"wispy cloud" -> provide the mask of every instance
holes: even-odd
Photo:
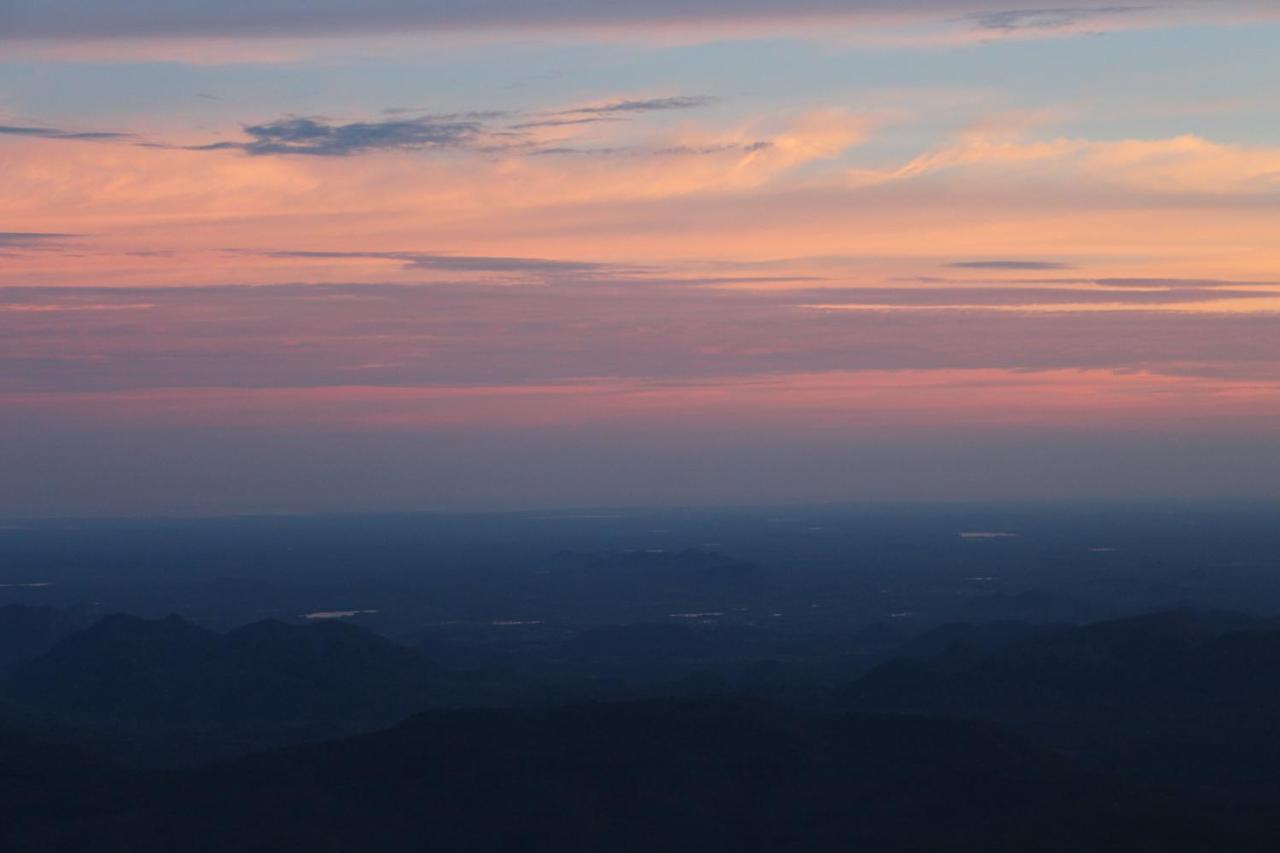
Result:
[[[600,105],[582,107],[559,111],[555,115],[608,115],[622,113],[639,113],[674,110],[686,110],[709,106],[716,103],[719,99],[708,95],[695,95],[693,96],[677,96],[641,99],[620,100]]]
[[[0,232],[0,249],[7,248],[21,248],[45,246],[68,239],[79,237],[80,235],[64,233],[46,232]]]
[[[339,123],[320,117],[289,117],[265,123],[245,126],[244,131],[252,139],[242,142],[220,142],[190,147],[194,150],[214,150],[237,149],[251,155],[286,154],[324,156],[345,156],[375,150],[460,148],[476,143],[484,132],[484,123],[478,119],[447,116],[423,116],[414,118],[364,122]]]
[[[1168,289],[1186,289],[1231,288],[1265,286],[1275,287],[1278,283],[1270,282],[1212,279],[1168,278],[1151,278],[1102,278],[1094,279],[1090,282],[1101,286],[1114,287]]]
[[[612,265],[595,262],[500,256],[474,256],[421,252],[395,251],[381,252],[305,251],[286,251],[260,253],[271,257],[303,259],[368,259],[396,261],[411,269],[438,270],[442,271],[547,274],[562,273],[598,273],[619,268]]]
[[[1072,265],[1063,262],[1024,260],[976,260],[972,261],[959,261],[945,264],[946,267],[959,269],[1028,271],[1033,270],[1058,270],[1073,269]]]
[[[759,140],[750,142],[713,144],[700,146],[688,145],[681,145],[656,148],[637,146],[585,147],[557,146],[534,149],[531,153],[538,155],[592,155],[603,156],[622,155],[645,156],[687,156],[710,155],[733,152],[750,153],[768,150],[774,146],[773,142],[765,140]]]
[[[932,276],[913,276],[894,279],[932,285],[985,285],[995,283],[1002,285],[1028,285],[1058,287],[1083,285],[1130,290],[1206,291],[1217,289],[1240,291],[1251,288],[1280,289],[1280,282],[1264,280],[1241,280],[1202,278],[1134,277],[1017,277],[993,279],[977,278],[952,278]]]
[[[677,110],[691,110],[716,104],[720,99],[709,95],[693,95],[689,96],[674,96],[639,99],[621,99],[602,104],[552,111],[512,125],[512,129],[528,129],[575,126],[624,120],[628,115]]]
[[[986,30],[1009,32],[1068,29],[1098,19],[1147,11],[1152,7],[1132,6],[1088,7],[1076,7],[985,11],[966,16],[965,20],[970,21],[980,28]]]
[[[593,116],[573,118],[549,118],[532,120],[511,125],[512,129],[529,129],[553,127],[565,127],[611,121],[619,121],[617,117]]]
[[[15,257],[20,253],[43,252],[65,250],[66,243],[82,236],[77,234],[49,232],[0,232],[0,257]]]
[[[629,115],[667,111],[688,110],[710,106],[718,102],[718,98],[708,95],[691,95],[617,100],[601,104],[552,111],[514,125],[512,129],[528,129],[554,127],[564,127],[622,120]]]
[[[16,125],[0,125],[0,135],[4,135],[77,141],[98,141],[123,139],[131,137],[129,133],[106,131],[77,131],[51,127]]]
[[[1024,370],[1096,368],[1181,375],[1217,375],[1280,380],[1280,316],[1270,312],[1242,313],[1213,307],[1274,299],[1276,294],[1199,289],[1119,292],[1077,287],[845,287],[745,288],[706,286],[718,282],[613,273],[603,264],[538,259],[393,253],[482,275],[432,284],[309,284],[234,286],[0,288],[0,306],[10,350],[0,361],[0,390],[54,392],[90,388],[320,386],[353,365],[382,365],[361,370],[358,382],[376,385],[543,383],[593,376],[648,380],[713,381],[719,377],[821,371],[981,368]],[[540,286],[508,287],[511,270],[538,272]]]
[[[526,131],[538,128],[571,126],[621,120],[626,116],[669,110],[692,109],[713,103],[718,99],[705,95],[623,100],[539,114],[508,125],[495,124],[495,120],[514,117],[509,111],[481,110],[456,113],[408,116],[408,108],[396,107],[382,111],[388,117],[377,120],[342,122],[323,116],[288,116],[267,122],[245,125],[242,129],[249,139],[241,141],[222,141],[181,147],[201,151],[238,150],[250,155],[301,155],[341,157],[375,151],[402,150],[477,149],[491,151],[524,148],[535,154],[543,151]],[[145,143],[146,147],[170,147]]]
[[[260,0],[213,4],[196,0],[153,0],[122,14],[118,0],[42,0],[38,3],[21,3],[15,13],[6,16],[2,39],[93,38],[138,38],[184,35],[258,37],[364,32],[443,31],[466,29],[570,28],[575,29],[682,25],[706,29],[719,23],[780,25],[814,20],[929,21],[966,12],[986,29],[1058,29],[1091,16],[1114,15],[1142,8],[1082,0],[1063,7],[1061,0],[1018,0],[1020,6],[1012,10],[1000,0],[799,0],[718,0],[650,0],[640,4],[625,0],[495,0],[483,3],[462,3],[451,0]],[[1241,8],[1265,9],[1268,0],[1222,0],[1181,5],[1213,7],[1204,13],[1224,15]]]

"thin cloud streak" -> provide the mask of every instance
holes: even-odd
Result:
[[[291,117],[244,127],[244,132],[252,139],[247,142],[219,142],[186,147],[190,150],[209,151],[233,149],[255,156],[280,154],[342,157],[378,150],[456,149],[476,145],[486,129],[480,120],[425,116],[411,119],[391,119],[373,122],[335,123],[319,117]]]
[[[596,273],[620,269],[613,265],[591,262],[512,257],[452,255],[423,252],[383,252],[297,251],[285,250],[258,253],[270,257],[308,259],[371,259],[401,262],[406,269],[424,269],[460,272],[510,272],[543,274],[562,273]]]
[[[1025,370],[1141,370],[1168,375],[1280,380],[1280,314],[1174,313],[1166,308],[1213,301],[1265,298],[1217,291],[1139,291],[1127,293],[1061,288],[800,288],[776,291],[618,277],[596,272],[580,283],[575,272],[559,271],[528,288],[473,282],[422,284],[92,288],[0,288],[7,353],[0,359],[0,389],[57,393],[92,389],[290,386],[365,385],[483,385],[564,382],[587,376],[664,383],[795,372],[976,369]],[[863,307],[877,302],[888,311],[804,310],[817,301]],[[1131,310],[1097,313],[1070,306],[1118,302]],[[1007,311],[1020,306],[1065,308],[1052,314]],[[484,266],[502,268],[504,259],[483,259]]]
[[[1136,277],[1021,277],[999,278],[953,278],[933,276],[896,277],[895,281],[940,285],[944,284],[965,286],[986,285],[1035,285],[1056,286],[1091,285],[1107,288],[1118,288],[1134,290],[1176,290],[1180,289],[1209,290],[1217,288],[1280,288],[1280,280],[1258,280],[1194,278]]]
[[[1080,6],[1040,9],[1031,8],[980,12],[964,18],[982,29],[1003,32],[1022,32],[1030,30],[1059,30],[1118,16],[1124,16],[1152,10],[1152,6]]]
[[[205,35],[276,37],[361,32],[540,29],[572,29],[637,25],[679,25],[707,27],[719,23],[767,22],[780,23],[799,20],[890,21],[898,22],[954,20],[958,12],[977,27],[989,31],[1060,29],[1071,24],[1131,14],[1139,8],[1117,6],[1112,2],[1079,2],[1064,8],[1060,0],[1023,0],[1017,9],[1010,10],[1007,0],[967,0],[959,10],[955,0],[834,0],[701,0],[695,4],[674,0],[650,0],[642,5],[624,0],[596,0],[589,4],[568,0],[503,0],[482,4],[457,3],[450,0],[338,0],[320,5],[308,0],[225,0],[217,5],[188,0],[132,0],[127,9],[110,0],[43,0],[10,9],[4,21],[8,39],[123,38]],[[1208,11],[1223,14],[1241,10],[1266,10],[1266,4],[1252,0],[1235,0]],[[1181,10],[1187,4],[1166,4],[1167,9]]]
[[[560,111],[553,115],[607,115],[695,109],[715,104],[719,99],[706,95],[676,96],[642,99],[627,99],[594,106],[587,106]]]
[[[0,231],[0,249],[7,248],[40,248],[64,241],[82,236],[75,234],[51,232],[6,232]]]
[[[132,137],[130,133],[107,131],[75,131],[51,127],[12,125],[0,124],[0,136],[14,136],[57,140],[80,141],[111,141],[128,139]]]
[[[950,268],[984,270],[1059,270],[1072,269],[1073,265],[1060,262],[1038,261],[1001,260],[987,260],[983,261],[964,261],[952,262],[945,265]]]
[[[140,143],[143,147],[184,149],[194,151],[240,151],[249,155],[306,155],[326,157],[343,157],[377,151],[414,150],[470,150],[489,153],[498,152],[559,153],[568,149],[543,147],[525,131],[549,128],[571,128],[582,125],[619,121],[632,116],[674,110],[689,110],[715,103],[716,97],[697,95],[624,100],[545,113],[542,117],[498,127],[493,121],[513,117],[511,112],[496,110],[404,117],[405,109],[384,110],[393,117],[378,120],[343,122],[323,116],[291,116],[242,126],[249,141],[225,140],[195,145],[175,146],[150,142]],[[709,146],[704,151],[689,146],[679,153],[710,153],[734,146]],[[674,153],[675,148],[648,153]],[[594,153],[612,153],[611,149],[599,149]]]

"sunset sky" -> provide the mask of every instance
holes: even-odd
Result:
[[[300,512],[876,500],[1278,498],[1280,489],[1280,4],[1239,0],[1004,0],[595,0],[128,0],[0,0],[0,515]]]

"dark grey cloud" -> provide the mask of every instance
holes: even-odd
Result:
[[[48,246],[48,245],[81,236],[76,234],[49,232],[6,232],[0,231],[0,249],[9,248],[22,248]]]
[[[622,113],[637,113],[701,108],[716,103],[718,99],[708,95],[696,95],[694,96],[677,96],[643,99],[621,100],[602,105],[584,107],[560,111],[556,115],[606,115]]]
[[[129,138],[131,134],[119,132],[99,131],[76,131],[58,128],[37,126],[7,125],[0,125],[0,135],[5,135],[76,141],[108,141]]]
[[[637,114],[666,111],[696,109],[717,103],[719,99],[709,95],[692,95],[688,96],[674,96],[644,99],[625,99],[603,104],[549,112],[527,121],[512,125],[512,129],[526,129],[569,126],[618,121],[630,114]]]
[[[341,122],[325,116],[288,116],[268,122],[244,125],[245,141],[222,141],[184,147],[188,150],[207,151],[238,150],[250,155],[300,155],[342,157],[374,151],[470,149],[484,151],[512,151],[523,149],[530,153],[566,153],[568,149],[539,149],[524,132],[528,129],[621,120],[624,116],[666,110],[689,109],[716,101],[711,96],[699,95],[623,101],[550,113],[504,127],[494,125],[494,120],[508,118],[513,114],[503,111],[481,111],[405,116],[407,108],[395,107],[382,111],[387,118],[368,121]],[[668,153],[710,153],[690,149],[680,152],[673,149]],[[170,147],[144,142],[145,147]],[[609,153],[613,150],[598,149],[592,153]]]
[[[830,305],[848,304],[893,307],[959,307],[1030,308],[1060,305],[1088,305],[1111,304],[1158,306],[1257,298],[1274,298],[1274,294],[1262,291],[1237,290],[1216,288],[1148,289],[1123,292],[1097,289],[1087,290],[1058,287],[972,287],[951,286],[931,288],[834,288],[812,291],[808,294],[816,301]]]
[[[479,119],[454,116],[433,116],[365,122],[340,123],[321,117],[292,116],[265,123],[244,126],[244,130],[251,140],[240,142],[219,142],[190,147],[194,150],[240,150],[251,155],[285,154],[323,156],[344,156],[376,150],[461,148],[477,144],[485,134],[485,124]]]
[[[576,118],[552,118],[528,121],[511,125],[512,129],[528,129],[548,127],[559,127],[618,121],[617,117],[593,116]]]
[[[84,235],[52,232],[0,232],[0,257],[12,256],[20,252],[51,251],[65,253],[69,251],[67,243]]]
[[[958,269],[989,270],[1019,270],[1023,271],[1032,270],[1059,270],[1072,269],[1072,265],[1063,262],[1022,260],[977,260],[973,261],[961,261],[945,264],[946,267]]]
[[[1082,6],[1076,7],[1034,9],[1030,8],[979,12],[966,17],[981,29],[1006,32],[1062,29],[1100,18],[1130,14],[1148,10],[1152,7],[1128,6]]]
[[[620,269],[611,265],[593,262],[498,256],[470,256],[422,252],[273,251],[265,254],[272,257],[328,259],[380,259],[401,262],[405,268],[463,272],[483,272],[544,274],[567,273],[596,273]]]
[[[591,0],[493,0],[479,4],[447,0],[248,0],[128,0],[6,0],[0,6],[0,39],[196,35],[276,36],[307,34],[493,28],[689,23],[789,20],[813,15],[908,14],[927,20],[964,16],[989,29],[1061,27],[1063,17],[1077,19],[1087,14],[1115,14],[1116,3],[1077,0],[1068,8],[1059,0],[1022,0],[1011,13],[1008,0],[702,0],[693,4],[684,0]],[[1238,0],[1234,6],[1249,5],[1252,0]]]
[[[993,280],[1002,285],[1044,285],[1053,286],[1076,285],[1095,285],[1103,287],[1138,289],[1178,289],[1246,288],[1262,286],[1275,287],[1280,285],[1278,281],[1249,281],[1239,280],[1149,277],[1019,277],[1015,278],[1002,278]],[[992,280],[927,276],[913,276],[894,280],[934,284],[953,284],[968,285],[989,283]]]
[[[1276,286],[1277,282],[1255,282],[1214,279],[1160,278],[1100,278],[1091,280],[1091,283],[1103,286],[1116,287],[1168,289],[1197,289],[1242,287],[1262,285]]]

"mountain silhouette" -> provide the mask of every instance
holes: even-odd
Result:
[[[93,621],[86,608],[61,609],[48,606],[7,605],[0,608],[0,674],[18,663],[42,655],[63,638],[88,626]]]
[[[221,635],[174,616],[155,620],[115,614],[63,639],[44,655],[19,665],[0,686],[0,697],[11,705],[40,713],[50,726],[91,727],[153,735],[169,732],[223,732],[254,733],[282,743],[365,730],[389,724],[425,708],[453,703],[470,685],[421,654],[357,626],[329,621],[294,626],[269,619]]]
[[[9,851],[278,851],[282,850],[383,851],[663,851],[1016,851],[1245,851],[1274,849],[1266,812],[1220,806],[1090,775],[994,725],[915,716],[810,714],[742,700],[662,700],[533,710],[466,710],[425,712],[385,732],[276,751],[214,767],[145,779],[81,801],[77,814],[63,809],[27,821],[8,838]]]
[[[1268,796],[1280,794],[1280,740],[1275,725],[1280,709],[1280,626],[1240,614],[1187,611],[1159,613],[1079,627],[1048,628],[991,648],[958,640],[929,658],[899,658],[880,665],[842,691],[844,707],[966,715],[1004,721],[1109,768],[1138,771],[1169,782],[1213,786]]]

